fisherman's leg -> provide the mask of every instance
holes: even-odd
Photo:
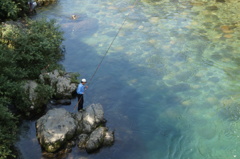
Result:
[[[77,95],[78,99],[78,110],[82,109],[81,108],[82,95],[80,94]]]
[[[82,106],[81,106],[83,110],[84,99],[84,96],[82,94]]]
[[[78,111],[82,109],[83,107],[83,95],[81,94],[76,95],[78,96]]]
[[[82,110],[83,108],[84,98],[82,94],[81,97],[79,109]]]

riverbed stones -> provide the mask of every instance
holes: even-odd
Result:
[[[79,141],[77,145],[81,149],[86,149],[87,152],[92,152],[98,149],[103,146],[109,146],[113,144],[114,140],[114,135],[113,131],[109,131],[107,127],[104,126],[105,122],[103,108],[101,104],[91,104],[83,111],[79,112],[75,114],[69,112],[62,108],[55,108],[47,112],[47,114],[38,119],[36,124],[37,132],[37,136],[41,145],[45,151],[52,153],[57,152],[63,148],[66,148],[69,142],[70,142],[77,137]]]

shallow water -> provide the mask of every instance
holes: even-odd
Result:
[[[74,159],[84,158],[95,159],[117,158],[132,159],[213,159],[225,159],[238,158],[240,154],[240,129],[239,86],[238,82],[239,76],[239,37],[240,33],[239,12],[240,3],[234,0],[230,2],[200,0],[196,1],[170,0],[155,1],[151,4],[149,1],[101,0],[84,1],[58,0],[60,2],[39,10],[36,19],[45,16],[49,18],[55,18],[65,33],[65,39],[64,43],[67,52],[63,64],[67,71],[80,73],[82,78],[90,79],[94,75],[85,96],[85,106],[94,103],[101,103],[104,108],[108,128],[115,130],[116,143],[111,147],[101,149],[98,153],[90,155],[76,148],[65,158]],[[23,158],[41,158],[41,150],[35,137],[34,121],[26,121],[22,127],[22,134],[18,142]],[[99,64],[125,19],[127,19],[99,69]],[[62,106],[72,112],[77,99],[73,99],[72,106]],[[73,14],[77,16],[76,20],[70,19]],[[97,74],[93,74],[98,67]]]

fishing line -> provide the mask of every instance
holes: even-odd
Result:
[[[120,28],[119,28],[117,33],[114,37],[105,53],[102,58],[95,70],[89,81],[90,81],[88,85],[90,85],[90,83],[91,83],[93,79],[100,67],[103,61],[111,48],[114,42],[118,36],[124,25],[128,18],[130,14],[131,10],[133,10],[137,3],[137,0],[135,0],[134,4],[130,11],[129,12],[125,17],[124,20],[121,25]],[[82,99],[80,99],[77,103],[75,107],[73,108],[75,109],[79,103]]]
[[[105,53],[100,62],[96,68],[96,69],[93,74],[89,81],[91,81],[88,83],[91,83],[92,80],[95,75],[100,67],[103,61],[108,53],[114,42],[118,36],[123,27],[125,23],[128,18],[129,15],[131,11],[125,16],[123,23],[122,21],[122,24],[120,28],[119,28],[117,33],[114,37]],[[133,7],[130,9],[133,10],[136,5],[137,1],[138,0],[135,0]]]

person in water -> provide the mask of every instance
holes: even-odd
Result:
[[[80,84],[78,86],[76,91],[78,99],[78,111],[83,110],[84,97],[83,97],[85,89],[89,87],[84,85],[87,83],[86,79],[82,79]]]
[[[37,4],[34,0],[30,0],[28,1],[29,9],[30,13],[36,13],[35,6],[36,8]]]

